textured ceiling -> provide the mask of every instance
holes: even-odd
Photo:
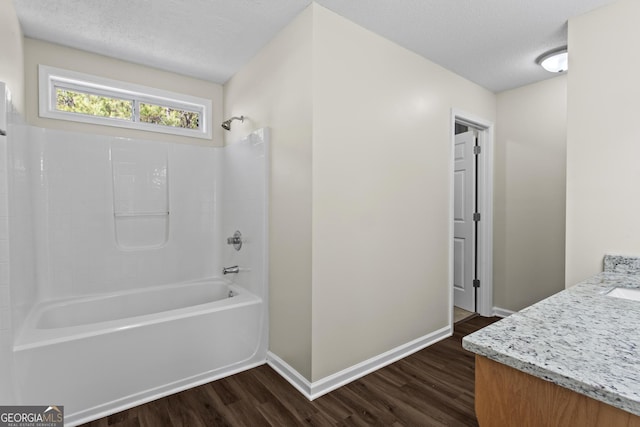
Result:
[[[36,38],[223,84],[265,45],[276,33],[310,4],[310,0],[13,0],[25,35]],[[606,0],[316,0],[319,4],[374,32],[387,38],[494,92],[498,92],[542,80],[551,76],[535,64],[535,59],[544,52],[567,44],[567,19],[614,1]]]

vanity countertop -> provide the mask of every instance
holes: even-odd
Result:
[[[608,266],[605,257],[605,271],[570,288],[537,303],[468,336],[463,338],[463,347],[470,351],[516,369],[640,416],[640,302],[603,295],[613,287],[640,288],[639,259],[615,257],[625,263]]]

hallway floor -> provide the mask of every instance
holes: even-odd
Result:
[[[349,425],[420,426],[477,426],[474,410],[474,355],[461,348],[462,337],[498,320],[476,316],[456,324],[454,336],[448,338],[310,402],[278,374],[266,365],[151,402],[84,425],[85,427],[166,426],[176,427],[247,426],[345,426]]]
[[[468,311],[464,309],[454,306],[454,323],[457,323],[466,319],[472,316],[475,316],[476,313]]]

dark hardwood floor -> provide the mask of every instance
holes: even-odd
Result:
[[[266,365],[151,402],[83,425],[87,427],[164,426],[196,427],[203,426],[372,426],[477,426],[474,410],[474,356],[460,347],[462,337],[498,320],[498,318],[475,317],[455,324],[455,335],[310,402],[274,371]]]

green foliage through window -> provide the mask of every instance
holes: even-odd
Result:
[[[140,113],[139,111],[140,122],[190,129],[199,129],[199,113],[157,105],[144,103],[140,103]]]
[[[134,121],[133,105],[135,101],[104,96],[61,88],[56,88],[56,110],[84,114],[92,116],[104,117]],[[139,122],[188,129],[199,130],[200,113],[153,104],[139,102]]]
[[[64,111],[102,117],[107,117],[132,121],[133,101],[103,96],[60,88],[56,88],[56,109],[60,111]]]

